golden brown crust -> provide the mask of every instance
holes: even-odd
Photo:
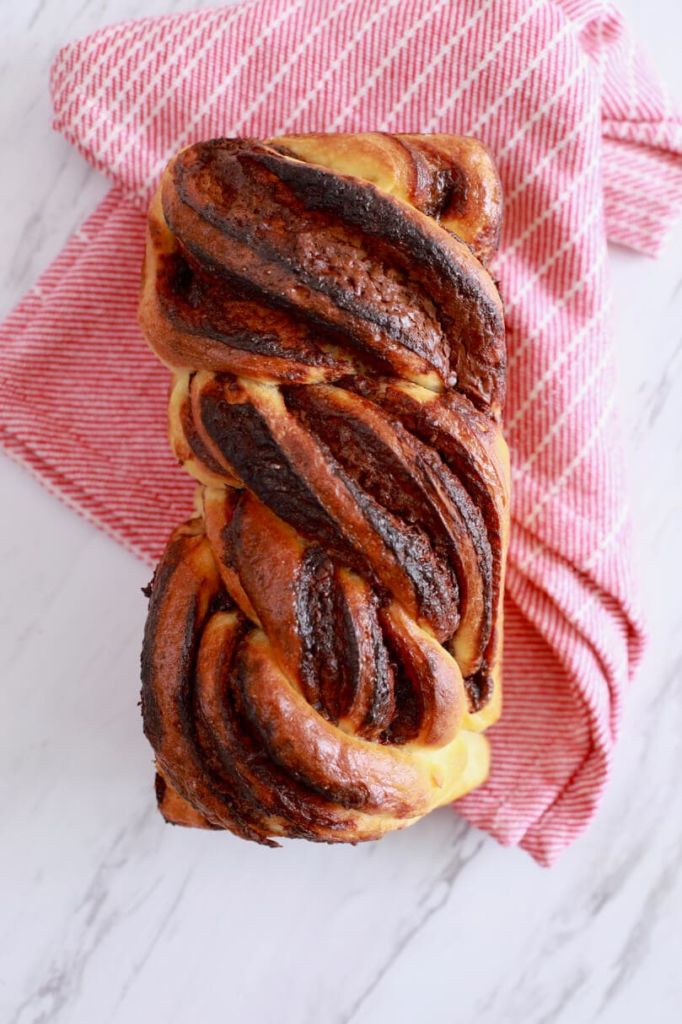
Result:
[[[170,438],[178,459],[200,483],[200,517],[174,532],[154,578],[143,655],[143,718],[157,760],[159,805],[167,821],[223,829],[263,843],[287,835],[340,843],[370,839],[404,826],[484,781],[489,747],[481,734],[500,710],[501,608],[508,527],[508,460],[499,425],[506,376],[502,304],[483,263],[497,246],[501,213],[500,185],[490,156],[476,140],[454,137],[370,134],[290,136],[268,141],[219,140],[191,147],[171,161],[151,207],[140,318],[151,347],[176,373],[170,404]]]

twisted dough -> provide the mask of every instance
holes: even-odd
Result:
[[[173,533],[153,580],[144,644],[142,702],[145,732],[156,753],[158,799],[164,817],[176,823],[220,828],[263,843],[281,835],[350,843],[402,827],[486,780],[489,748],[481,731],[498,717],[500,704],[501,605],[508,524],[508,460],[499,424],[505,380],[504,324],[500,298],[483,264],[498,242],[501,207],[499,182],[488,154],[478,142],[453,136],[299,135],[268,141],[221,139],[189,147],[170,162],[151,206],[140,320],[150,345],[175,374],[170,403],[170,436],[177,458],[199,482],[197,517]]]

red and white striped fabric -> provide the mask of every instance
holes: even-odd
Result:
[[[250,0],[242,5],[118,24],[61,50],[51,73],[56,127],[114,183],[107,197],[1,329],[0,372],[3,395],[0,435],[6,448],[66,500],[142,557],[154,561],[169,531],[191,509],[192,483],[173,463],[166,440],[166,374],[146,348],[135,320],[146,204],[167,158],[181,145],[216,135],[368,129],[463,132],[482,137],[498,161],[507,197],[503,246],[494,267],[506,303],[510,365],[506,429],[513,460],[514,508],[506,606],[505,714],[493,731],[493,771],[489,784],[457,806],[469,820],[508,844],[520,844],[542,863],[549,864],[591,819],[605,784],[620,715],[622,691],[641,653],[642,639],[630,575],[621,449],[614,408],[605,262],[607,237],[654,255],[682,198],[682,124],[612,6],[595,0]]]

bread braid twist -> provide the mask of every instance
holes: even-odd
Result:
[[[142,701],[145,732],[157,755],[159,807],[171,822],[220,828],[264,843],[280,835],[351,843],[403,827],[486,780],[489,746],[480,732],[499,715],[502,593],[508,522],[508,461],[499,423],[505,380],[504,321],[499,295],[482,262],[496,249],[501,210],[499,181],[487,152],[476,141],[451,136],[299,135],[268,141],[221,139],[189,147],[170,162],[151,207],[140,321],[151,346],[175,374],[170,403],[170,437],[179,461],[199,481],[199,514],[173,534],[153,580],[144,644]]]

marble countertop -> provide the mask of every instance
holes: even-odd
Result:
[[[251,1024],[373,1024],[444,1020],[465,1024],[628,1024],[648,1017],[660,1024],[682,1020],[682,786],[682,603],[679,598],[682,569],[682,228],[678,228],[658,262],[614,251],[612,257],[623,420],[627,431],[642,580],[652,631],[651,647],[630,696],[610,788],[595,823],[550,872],[516,850],[505,850],[443,809],[409,831],[357,849],[290,843],[276,853],[224,836],[163,827],[152,798],[150,752],[141,734],[138,708],[138,653],[146,604],[138,594],[150,571],[43,490],[27,473],[0,455],[1,636],[3,669],[0,691],[0,805],[3,809],[0,884],[0,1021],[64,1024],[247,1021]],[[59,44],[111,21],[173,8],[169,0],[7,0],[0,8],[0,145],[2,151],[3,243],[0,249],[0,315],[19,300],[108,187],[50,128],[47,69]],[[682,97],[682,7],[677,0],[622,0],[675,96]]]

